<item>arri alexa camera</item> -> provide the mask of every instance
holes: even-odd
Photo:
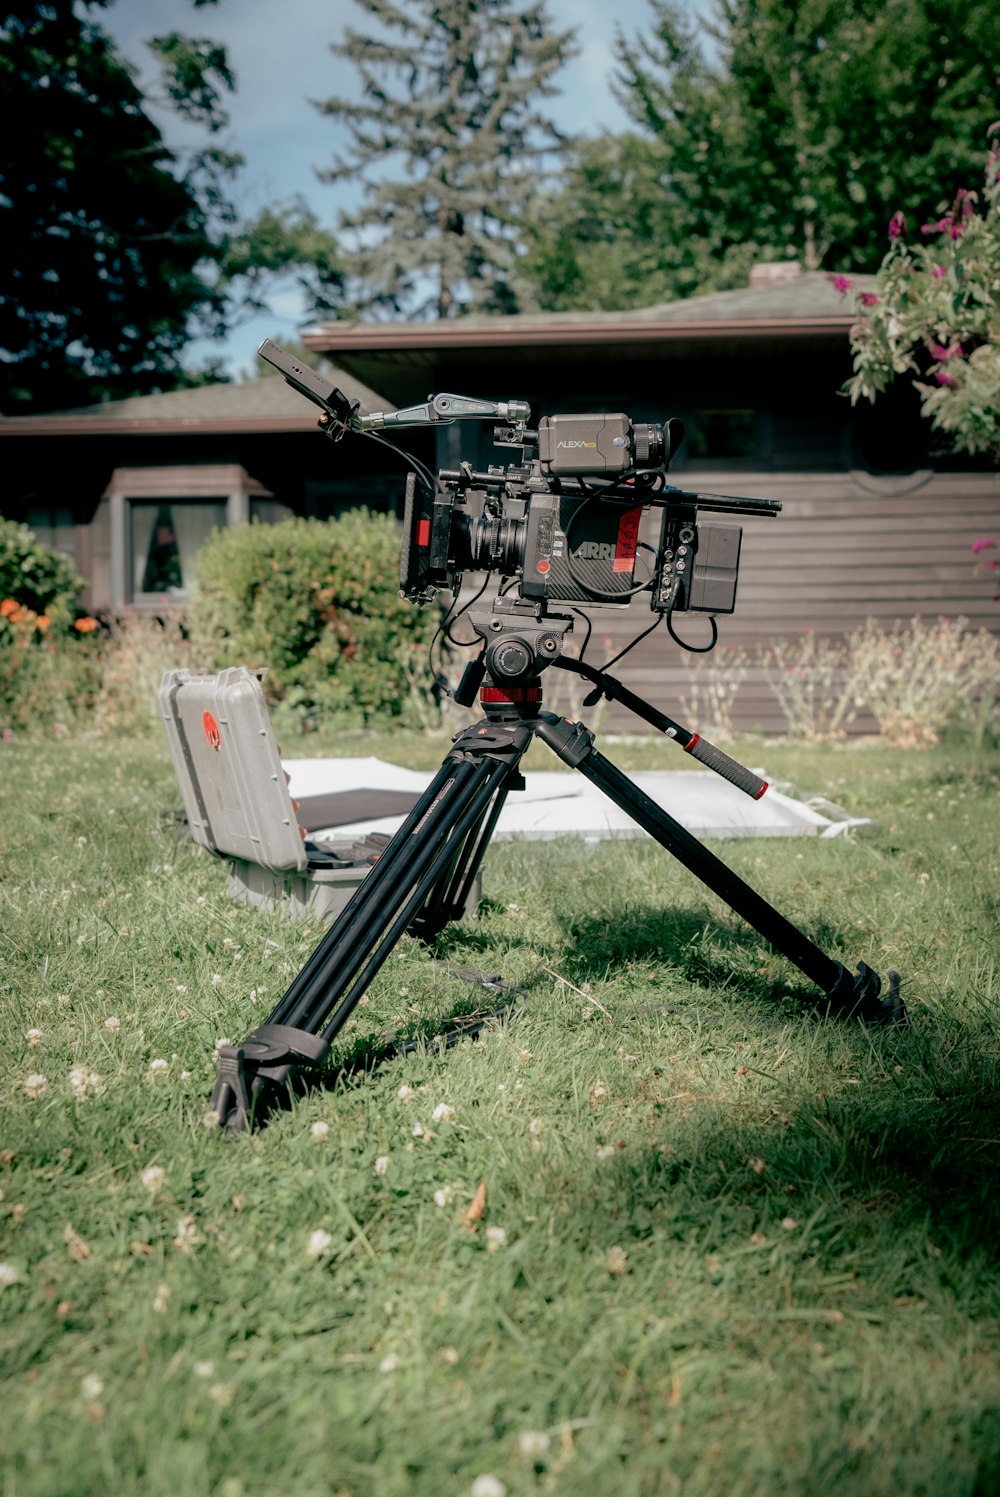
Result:
[[[602,791],[821,989],[828,1009],[872,1021],[904,1019],[898,975],[890,972],[889,996],[881,1000],[881,977],[862,961],[853,973],[821,950],[597,750],[591,730],[543,709],[541,675],[550,666],[573,672],[592,684],[590,700],[613,698],[756,800],[768,789],[762,778],[628,689],[619,679],[562,649],[576,611],[595,606],[624,606],[645,593],[658,623],[682,612],[701,612],[713,617],[734,609],[741,536],[740,527],[703,520],[702,513],[773,516],[781,507],[776,501],[692,493],[667,485],[666,473],[684,432],[680,422],[637,424],[621,413],[551,415],[529,429],[530,409],[523,401],[495,402],[439,393],[422,405],[392,412],[365,413],[330,381],[268,340],[259,351],[293,387],[322,409],[319,425],[335,441],[357,432],[385,443],[384,431],[471,419],[494,420],[496,444],[518,450],[514,463],[478,471],[466,462],[436,475],[408,455],[400,570],[400,592],[416,604],[427,604],[441,591],[452,591],[451,621],[464,572],[486,573],[486,583],[465,608],[480,649],[452,695],[470,707],[478,696],[484,717],[455,736],[443,764],[266,1021],[240,1045],[223,1045],[211,1109],[229,1133],[245,1130],[287,1089],[290,1072],[327,1063],[335,1037],[404,932],[430,943],[466,906],[507,794],[524,786],[518,765],[535,737]],[[471,1030],[465,1017],[436,1038],[446,1044]],[[471,973],[492,991],[505,986],[498,977]],[[499,582],[494,599],[477,606],[493,576]]]
[[[350,432],[365,434],[403,427],[443,425],[461,419],[495,420],[494,445],[519,450],[518,461],[477,471],[468,464],[432,475],[417,467],[407,475],[400,574],[401,593],[416,604],[430,601],[440,590],[455,591],[465,571],[485,572],[515,580],[519,599],[587,606],[624,605],[645,592],[654,612],[667,616],[690,611],[716,615],[734,612],[742,531],[740,526],[699,521],[699,513],[774,516],[782,506],[775,500],[691,493],[667,484],[666,474],[685,433],[682,422],[637,423],[623,413],[547,415],[531,430],[529,405],[520,401],[495,402],[448,394],[432,395],[425,404],[393,412],[364,413],[324,377],[267,340],[259,352],[297,389],[325,411],[320,424],[336,440]]]

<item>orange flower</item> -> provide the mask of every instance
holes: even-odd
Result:
[[[17,602],[12,598],[5,598],[0,603],[0,617],[8,617],[14,613],[18,608]]]
[[[92,632],[98,628],[98,622],[93,618],[89,616],[76,620],[74,626],[76,630],[83,634],[87,634]]]
[[[48,628],[50,624],[50,620],[48,616],[43,614],[36,617],[36,628],[41,632],[45,632]]]

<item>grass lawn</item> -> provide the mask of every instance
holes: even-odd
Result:
[[[3,1380],[2,1497],[106,1493],[196,1497],[380,1497],[566,1493],[578,1497],[918,1494],[991,1497],[1000,1490],[1000,1161],[997,758],[965,752],[743,745],[743,758],[880,823],[857,840],[728,842],[719,853],[834,957],[902,971],[912,1027],[901,1031],[821,1020],[807,1008],[807,982],[652,842],[499,845],[489,853],[482,916],[444,933],[438,954],[502,973],[531,991],[517,1019],[441,1056],[424,1049],[347,1083],[311,1090],[258,1134],[227,1141],[204,1125],[218,1039],[240,1039],[265,1018],[319,936],[317,927],[232,903],[221,864],[171,839],[160,818],[179,804],[165,746],[153,739],[0,746],[0,1360]],[[395,951],[337,1047],[341,1056],[387,1027],[424,1034],[477,997],[409,940]],[[443,743],[340,737],[337,748],[433,767]],[[600,746],[624,767],[690,767],[668,744]],[[329,751],[315,740],[286,751]]]

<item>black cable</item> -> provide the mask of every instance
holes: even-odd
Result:
[[[714,615],[709,616],[712,630],[712,638],[706,646],[695,646],[682,639],[675,631],[672,624],[673,609],[669,609],[665,614],[667,629],[670,636],[681,648],[692,653],[707,653],[714,649],[718,641],[718,625]]]
[[[437,481],[435,476],[426,464],[390,440],[375,432],[371,431],[359,434],[384,446],[401,458],[417,473],[432,494],[437,492]]]
[[[456,640],[451,631],[462,615],[480,599],[488,586],[491,574],[487,573],[484,581],[478,592],[471,597],[453,617],[449,619],[450,612],[458,598],[458,592],[444,619],[445,638],[456,647],[467,647],[474,645],[477,641],[466,641]]]
[[[593,630],[593,624],[591,619],[579,609],[571,606],[571,611],[583,620],[587,627],[587,632],[579,652],[578,659],[584,661],[585,652],[589,645]]]
[[[659,613],[653,623],[648,628],[638,635],[615,656],[600,668],[605,671],[618,662],[638,644],[656,629],[664,616]]]

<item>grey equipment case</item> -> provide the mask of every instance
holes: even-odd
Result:
[[[261,687],[264,671],[233,667],[210,676],[181,669],[166,672],[158,691],[158,701],[183,802],[188,831],[196,843],[229,862],[229,892],[238,899],[293,914],[308,912],[327,921],[343,908],[390,839],[379,833],[337,841],[334,827],[408,812],[419,797],[407,791],[368,788],[301,798],[295,811]],[[328,827],[329,833],[314,842],[306,833]],[[478,880],[467,905],[474,909],[480,895]]]

